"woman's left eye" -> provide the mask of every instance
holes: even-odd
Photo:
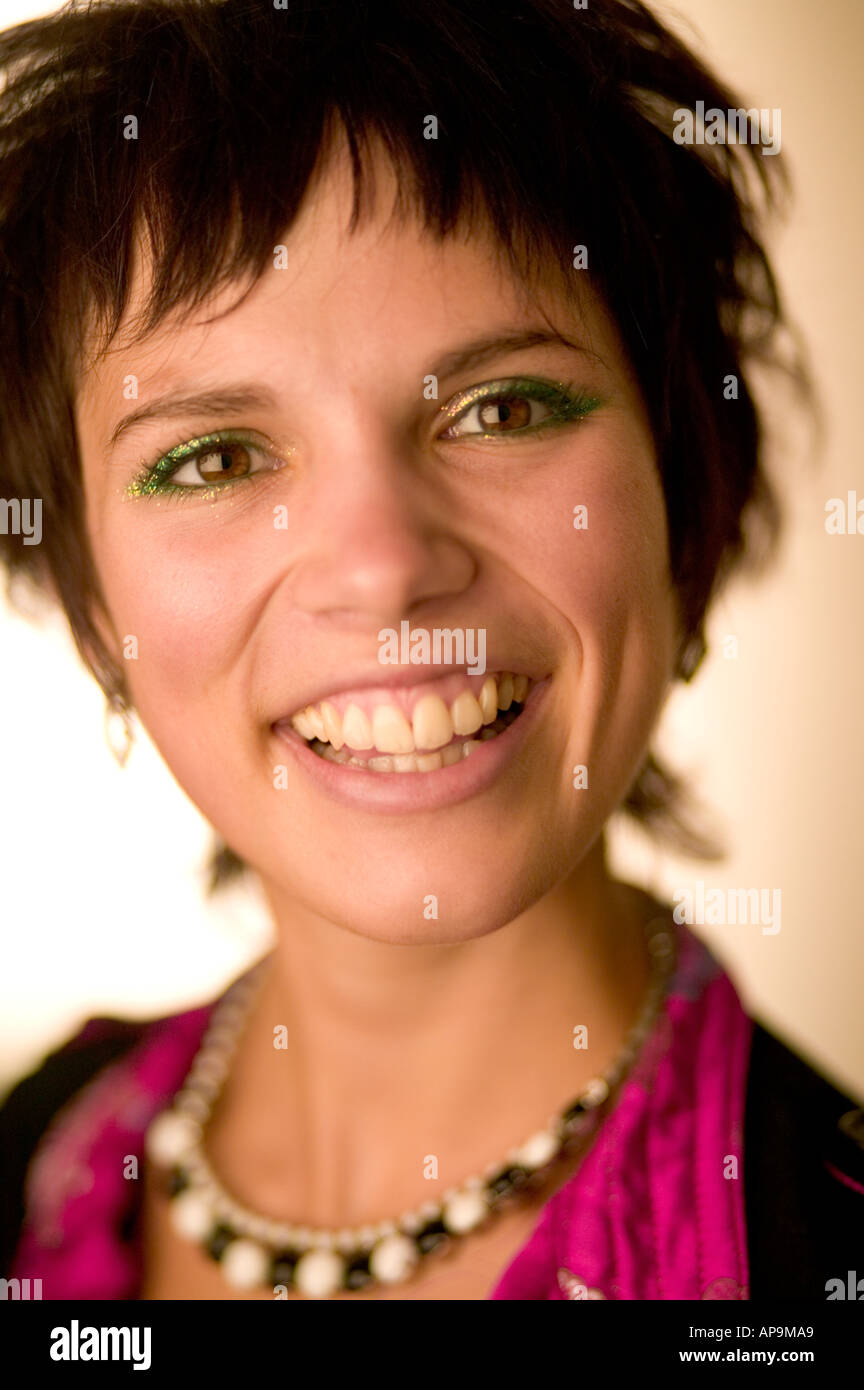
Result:
[[[473,438],[491,439],[539,433],[541,429],[575,422],[583,418],[600,404],[598,399],[560,384],[536,380],[517,379],[483,384],[454,398],[444,409],[454,422],[438,437],[443,440]]]
[[[260,457],[268,458],[270,468],[281,466],[264,448],[247,439],[225,435],[215,435],[193,439],[173,449],[146,468],[133,482],[129,490],[133,495],[211,491],[224,488],[230,484],[253,478],[269,466],[256,461]]]

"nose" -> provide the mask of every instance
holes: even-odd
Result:
[[[294,605],[312,617],[325,617],[344,628],[375,631],[416,614],[421,607],[442,609],[469,589],[476,575],[477,562],[468,543],[458,534],[458,511],[445,483],[443,465],[436,475],[436,460],[423,457],[417,449],[403,447],[394,439],[367,440],[344,449],[341,462],[314,469],[303,511],[303,534],[293,574]]]

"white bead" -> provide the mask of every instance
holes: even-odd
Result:
[[[207,1099],[197,1091],[189,1090],[180,1094],[175,1101],[175,1112],[190,1118],[203,1126],[209,1118],[212,1107],[212,1101]]]
[[[220,1032],[223,1036],[232,1035],[240,1024],[244,1021],[245,1011],[242,1002],[236,998],[231,1000],[227,1000],[220,1011],[218,1021]],[[204,1045],[208,1048],[218,1035],[214,1026],[212,1033],[208,1030]]]
[[[211,1200],[206,1194],[194,1189],[182,1192],[172,1201],[169,1209],[171,1222],[175,1230],[188,1240],[199,1241],[207,1237],[215,1224]]]
[[[397,1283],[406,1279],[416,1265],[419,1255],[414,1242],[404,1236],[393,1234],[385,1237],[376,1245],[369,1258],[369,1268],[374,1277],[384,1283]]]
[[[333,1251],[323,1250],[312,1250],[302,1256],[295,1267],[294,1278],[296,1286],[300,1292],[310,1297],[320,1298],[330,1296],[341,1287],[346,1262]]]
[[[221,1024],[207,1035],[205,1044],[202,1050],[202,1055],[224,1058],[228,1057],[233,1049],[233,1045],[237,1032],[236,1028]]]
[[[199,1150],[191,1152],[184,1160],[184,1166],[189,1175],[192,1184],[197,1188],[206,1189],[216,1195],[216,1187],[211,1173]]]
[[[230,1226],[237,1230],[239,1221],[243,1219],[243,1209],[238,1204],[225,1194],[220,1194],[216,1207],[215,1214],[220,1222]]]
[[[560,1147],[558,1137],[552,1132],[547,1130],[537,1132],[532,1136],[518,1149],[513,1152],[513,1161],[528,1171],[532,1171],[542,1167],[551,1160]]]
[[[300,1244],[297,1234],[297,1227],[290,1224],[274,1223],[269,1238],[269,1243],[284,1248],[294,1247]]]
[[[162,1165],[169,1166],[183,1159],[189,1150],[200,1137],[200,1126],[191,1117],[178,1114],[172,1111],[166,1111],[159,1115],[148,1128],[146,1138],[146,1148],[148,1156],[155,1162]]]
[[[445,1204],[443,1212],[443,1223],[452,1234],[461,1234],[477,1228],[489,1213],[489,1207],[482,1194],[478,1192],[458,1193]]]
[[[202,1057],[195,1061],[188,1075],[196,1081],[213,1082],[221,1081],[225,1075],[228,1064],[222,1059],[212,1055]]]
[[[269,1257],[263,1247],[248,1239],[237,1239],[227,1245],[220,1262],[224,1277],[231,1286],[238,1289],[251,1289],[266,1283],[270,1264]]]
[[[603,1103],[609,1097],[609,1086],[603,1078],[596,1078],[589,1082],[584,1091],[582,1097],[583,1103],[593,1108]]]

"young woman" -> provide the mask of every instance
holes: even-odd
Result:
[[[41,502],[42,544],[2,536],[8,570],[54,593],[113,711],[134,712],[223,842],[214,873],[255,872],[267,893],[279,944],[214,1005],[141,1026],[97,1019],[14,1091],[1,1111],[6,1275],[41,1279],[43,1298],[816,1299],[860,1257],[864,1184],[860,1110],[744,1011],[728,975],[668,908],[609,875],[603,827],[620,807],[656,826],[673,823],[674,782],[650,755],[650,737],[671,684],[699,664],[706,613],[721,584],[777,531],[749,374],[755,356],[776,357],[783,316],[758,226],[777,164],[755,144],[681,142],[681,112],[745,107],[636,0],[594,0],[583,10],[546,0],[397,0],[379,5],[134,2],[70,7],[1,35],[0,202],[3,497]]]

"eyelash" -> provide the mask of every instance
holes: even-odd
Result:
[[[191,495],[212,499],[239,484],[257,479],[262,472],[272,471],[283,465],[276,462],[270,470],[260,468],[234,479],[222,483],[194,485],[173,483],[171,480],[184,464],[205,458],[209,454],[224,452],[229,445],[241,445],[252,453],[267,454],[274,459],[272,452],[242,431],[226,430],[192,439],[174,447],[151,464],[145,465],[127,489],[128,495],[136,497],[154,495],[179,500]]]
[[[601,404],[598,398],[571,383],[566,384],[533,378],[512,378],[483,383],[459,394],[453,404],[444,407],[444,413],[450,415],[453,423],[468,415],[475,407],[500,401],[527,400],[556,408],[549,417],[534,425],[530,425],[508,433],[479,432],[453,437],[468,440],[516,441],[529,437],[534,438],[548,430],[578,423]]]
[[[459,440],[514,442],[527,437],[536,438],[549,430],[577,424],[601,404],[599,399],[573,385],[532,378],[513,378],[484,383],[459,394],[442,411],[450,420],[450,429],[479,406],[499,401],[526,400],[555,408],[550,416],[535,424],[507,433],[473,431],[468,435],[438,436],[448,442]],[[131,496],[156,495],[178,499],[193,495],[212,499],[239,484],[257,479],[261,473],[275,470],[263,468],[221,483],[196,485],[172,483],[171,479],[182,466],[221,451],[228,445],[235,444],[265,455],[270,452],[243,432],[228,430],[196,438],[174,447],[154,462],[145,466],[126,491]]]

